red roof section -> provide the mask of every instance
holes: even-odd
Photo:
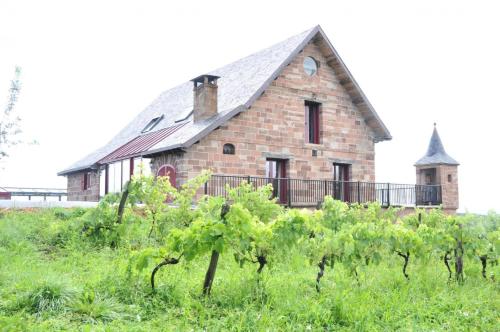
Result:
[[[98,163],[102,164],[111,163],[111,162],[126,159],[130,157],[134,157],[142,154],[161,141],[175,132],[186,124],[187,122],[181,124],[169,127],[149,133],[144,134],[137,137],[128,142],[100,160]]]

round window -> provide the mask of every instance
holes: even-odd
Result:
[[[305,71],[307,75],[312,76],[316,74],[317,70],[317,63],[315,59],[311,57],[306,57],[304,60],[303,65],[304,71]]]

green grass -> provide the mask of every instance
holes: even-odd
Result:
[[[131,253],[145,243],[148,225],[134,225],[118,249],[97,247],[81,236],[76,219],[82,212],[55,210],[4,212],[0,216],[0,331],[31,331],[60,330],[83,331],[218,331],[222,330],[247,331],[496,331],[500,325],[500,286],[498,281],[485,280],[481,277],[479,261],[465,261],[466,280],[464,284],[448,283],[444,265],[437,259],[421,262],[412,261],[409,266],[410,281],[406,281],[401,272],[401,259],[395,255],[387,257],[381,265],[360,268],[358,282],[338,263],[333,270],[328,267],[322,282],[322,291],[319,295],[315,289],[316,267],[308,263],[300,252],[294,251],[265,267],[261,280],[255,275],[256,266],[246,265],[241,269],[229,254],[221,256],[210,299],[201,296],[201,288],[209,257],[203,257],[192,262],[165,267],[158,273],[156,294],[152,296],[149,284],[149,276],[152,266],[140,274],[130,274],[128,270]],[[490,269],[495,275],[500,276],[500,267]]]

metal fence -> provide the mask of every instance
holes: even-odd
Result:
[[[11,187],[0,187],[0,199],[10,200],[14,197],[27,197],[29,201],[34,197],[41,197],[45,202],[48,197],[57,197],[59,201],[62,201],[62,198],[67,196],[67,189],[45,188],[33,188]]]
[[[441,185],[420,185],[364,182],[353,181],[314,180],[286,178],[272,178],[245,176],[213,175],[204,188],[205,194],[227,196],[227,187],[234,188],[244,181],[256,187],[272,184],[273,188],[273,196],[277,198],[280,203],[290,206],[313,206],[323,201],[325,196],[329,195],[336,199],[349,203],[361,203],[378,202],[384,206],[441,205]]]

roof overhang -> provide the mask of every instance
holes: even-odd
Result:
[[[138,136],[116,149],[105,157],[98,161],[98,164],[108,164],[117,161],[135,157],[144,155],[151,148],[186,125],[189,122],[185,122],[149,133],[143,134]]]
[[[57,173],[58,176],[66,176],[75,173],[81,172],[86,170],[90,171],[94,171],[98,169],[99,167],[99,165],[95,164],[92,165],[68,169]]]

